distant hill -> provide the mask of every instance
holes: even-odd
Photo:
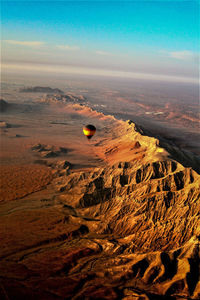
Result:
[[[54,93],[63,94],[63,91],[57,88],[45,87],[35,86],[37,87],[29,87],[20,89],[20,92],[31,93]]]
[[[0,100],[0,112],[2,112],[6,111],[9,105],[5,100],[1,99]]]

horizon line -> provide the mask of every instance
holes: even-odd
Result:
[[[132,72],[128,71],[116,70],[105,69],[97,68],[68,65],[51,64],[29,63],[23,62],[25,63],[11,62],[2,62],[1,67],[4,71],[4,72],[8,70],[13,71],[18,71],[23,72],[30,71],[46,73],[51,73],[70,74],[85,75],[94,76],[107,77],[136,79],[147,80],[173,82],[179,82],[188,83],[199,84],[199,77],[194,77],[178,76],[156,73]]]

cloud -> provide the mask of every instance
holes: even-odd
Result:
[[[81,49],[77,46],[63,45],[57,45],[56,47],[61,50],[69,50],[70,51],[77,50]]]
[[[95,52],[97,53],[95,54],[106,56],[111,55],[111,53],[99,50]]]
[[[45,44],[44,42],[36,41],[25,41],[9,40],[4,40],[6,43],[14,45],[26,46],[31,47],[37,47]]]
[[[176,59],[182,60],[186,60],[194,58],[195,54],[191,51],[183,50],[185,51],[179,51],[169,52],[169,56]]]
[[[164,51],[159,51],[160,53],[165,55],[166,56],[174,59],[187,61],[190,60],[194,60],[198,58],[198,54],[191,51],[186,50],[178,51],[174,51],[168,52],[170,51],[166,51],[162,50]]]

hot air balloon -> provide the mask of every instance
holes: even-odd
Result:
[[[95,134],[96,130],[95,126],[89,124],[89,125],[84,126],[83,128],[83,132],[85,136],[89,139],[91,139],[94,134]]]

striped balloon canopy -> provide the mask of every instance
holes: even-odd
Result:
[[[95,126],[94,126],[90,124],[88,125],[87,125],[83,127],[83,132],[85,136],[89,139],[91,139],[94,134],[95,134],[96,130]]]

